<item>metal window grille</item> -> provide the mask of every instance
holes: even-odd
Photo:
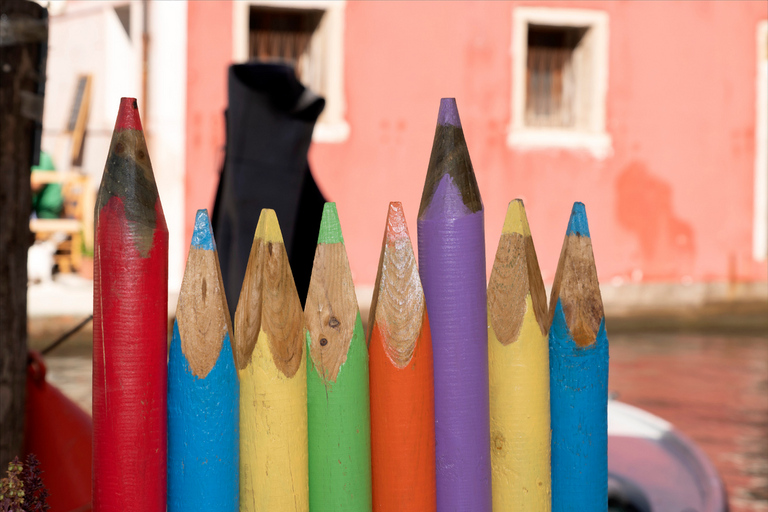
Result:
[[[306,82],[313,73],[310,48],[313,34],[318,27],[323,14],[323,10],[307,9],[282,9],[255,7],[251,7],[249,23],[249,58],[266,62],[284,62],[293,65],[299,79]]]
[[[567,27],[543,27],[530,25],[528,37],[525,122],[528,127],[551,127],[574,128],[577,123],[577,90],[578,84],[574,53],[584,33],[583,29]]]

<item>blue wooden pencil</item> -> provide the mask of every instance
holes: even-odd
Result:
[[[549,332],[552,447],[552,512],[607,510],[607,416],[608,342],[605,329],[604,313],[584,204],[576,202],[573,207],[555,277],[550,302],[551,327]]]
[[[232,328],[223,287],[216,249],[207,210],[198,210],[190,249],[179,298],[168,364],[168,493],[167,510],[171,512],[210,511],[237,512],[239,508],[239,386],[230,336]]]

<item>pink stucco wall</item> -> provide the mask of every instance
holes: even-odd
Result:
[[[552,282],[572,201],[585,202],[601,280],[673,281],[766,280],[766,264],[752,259],[753,199],[756,105],[756,29],[767,13],[761,2],[472,2],[347,2],[345,17],[345,93],[350,136],[343,144],[314,144],[310,154],[312,168],[326,196],[337,203],[353,272],[358,285],[374,283],[387,204],[392,200],[402,200],[414,242],[417,210],[430,151],[440,96],[456,96],[485,207],[488,268],[492,262],[508,201],[517,197],[524,198],[544,279]],[[510,122],[512,11],[518,5],[570,7],[605,10],[609,15],[609,81],[607,99],[607,129],[613,140],[612,155],[600,161],[584,151],[555,150],[519,151],[506,146],[507,128]],[[187,217],[191,224],[196,203],[212,201],[219,138],[225,63],[231,53],[231,5],[191,1],[189,8],[189,52]],[[213,27],[212,14],[230,24]],[[197,41],[196,30],[215,35]]]
[[[213,2],[196,1],[188,2],[187,19],[187,48],[186,149],[185,202],[184,208],[185,228],[184,240],[191,240],[196,209],[208,208],[211,213],[218,183],[218,174],[223,161],[225,134],[224,112],[227,104],[227,70],[232,56],[232,15],[230,2]]]

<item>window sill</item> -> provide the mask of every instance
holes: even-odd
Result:
[[[586,150],[595,158],[601,160],[606,158],[612,154],[612,141],[610,135],[604,132],[594,133],[573,131],[557,129],[528,129],[513,129],[509,131],[507,138],[507,146],[516,150],[529,151],[552,149],[575,150]]]
[[[340,143],[344,142],[349,138],[350,128],[347,122],[342,120],[342,121],[319,123],[315,126],[313,133],[312,140],[315,143]]]

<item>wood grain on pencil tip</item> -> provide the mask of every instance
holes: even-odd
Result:
[[[488,300],[490,321],[498,341],[504,345],[512,343],[518,338],[525,313],[527,312],[526,298],[530,296],[533,307],[534,318],[538,324],[542,334],[547,335],[548,323],[546,294],[523,203],[519,199],[511,202],[508,208],[488,287]]]
[[[369,321],[369,339],[375,323],[382,331],[382,340],[388,355],[397,368],[404,368],[411,360],[424,319],[425,307],[423,292],[401,202],[392,202],[389,206],[377,277],[370,309],[373,321]]]
[[[604,317],[604,310],[598,280],[591,239],[588,227],[585,208],[583,203],[576,202],[573,207],[561,253],[552,289],[549,312],[550,324],[553,320],[557,302],[560,301],[565,317],[566,323],[577,346],[585,347],[594,343]]]
[[[516,199],[509,204],[488,288],[490,409],[491,421],[491,453],[493,484],[493,509],[500,511],[515,511],[548,512],[551,505],[550,447],[549,356],[546,324],[547,320],[546,295],[523,202]]]
[[[390,203],[369,322],[370,383],[373,504],[373,511],[429,512],[435,510],[434,406],[432,354],[431,339],[423,292],[401,203]]]
[[[371,461],[368,353],[337,211],[335,203],[325,203],[305,309],[307,329],[307,403],[309,446],[310,509],[344,512],[365,512],[371,510]]]
[[[549,336],[552,439],[552,509],[557,512],[576,510],[605,510],[607,499],[607,458],[608,342],[595,262],[585,209],[583,203],[575,203],[571,213],[554,281],[550,306],[551,322]]]
[[[207,210],[198,210],[177,308],[168,366],[168,512],[218,509],[233,512],[238,510],[239,429],[238,425],[239,387],[231,341],[232,328],[225,296],[219,263]]]
[[[306,365],[304,357],[305,328],[302,310],[276,214],[273,210],[263,209],[257,226],[235,316],[238,362],[241,387],[240,423],[241,427],[240,494],[241,512],[271,511],[280,512],[308,511],[307,396]]]
[[[326,382],[334,382],[342,366],[346,360],[355,327],[355,321],[358,314],[358,305],[337,213],[335,203],[326,203],[323,213],[311,280],[305,308],[306,321],[311,340],[309,354],[319,373]]]
[[[219,262],[212,234],[209,217],[206,210],[197,210],[193,235],[179,297],[176,314],[181,341],[181,349],[194,375],[200,378],[205,378],[217,361],[225,336],[230,336],[233,331],[223,287]]]
[[[264,330],[270,343],[270,350],[275,366],[287,377],[293,377],[303,360],[303,342],[304,320],[300,304],[298,310],[294,300],[297,295],[278,221],[274,210],[263,209],[255,234],[245,278],[243,282],[238,309],[235,316],[238,335],[238,366],[241,370],[248,364],[258,338],[259,330]]]

